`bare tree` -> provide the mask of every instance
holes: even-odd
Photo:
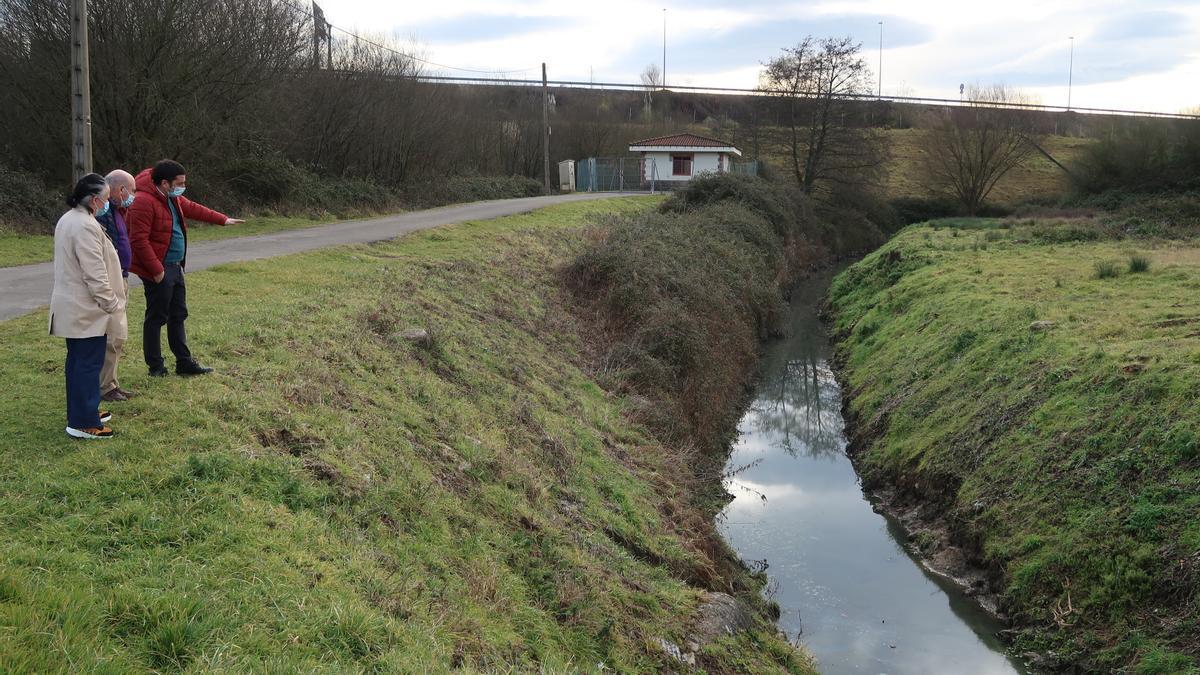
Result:
[[[941,119],[929,133],[924,164],[931,186],[955,196],[969,215],[975,215],[1001,178],[1026,160],[1037,149],[1028,137],[1030,125],[1029,113],[1010,104],[1027,102],[1019,92],[1002,84],[985,87],[969,86],[968,97],[973,103],[968,106],[946,109]]]
[[[178,0],[167,4],[156,0],[96,0],[89,3],[90,54],[92,70],[92,107],[97,166],[135,166],[165,155],[184,159],[228,151],[257,101],[278,82],[307,43],[308,24],[304,14],[291,5],[267,0]],[[57,156],[66,148],[62,138],[70,115],[63,92],[70,76],[65,63],[69,33],[67,3],[63,0],[0,0],[0,85],[29,113],[0,120],[0,130],[16,163],[61,178],[67,169]]]
[[[848,37],[816,39],[809,36],[794,47],[784,49],[782,55],[764,65],[760,78],[760,88],[769,94],[784,99],[786,107],[785,116],[792,169],[795,179],[806,194],[812,194],[822,187],[869,182],[876,177],[886,155],[883,144],[877,134],[859,122],[864,102],[856,97],[870,94],[871,75],[858,45]]]
[[[640,76],[642,84],[649,89],[654,89],[661,88],[662,84],[662,78],[660,69],[657,64],[651,63],[645,67]]]
[[[653,92],[661,88],[663,83],[661,70],[657,64],[651,63],[645,67],[640,76],[642,83],[645,87],[644,98],[644,116],[648,119],[651,117],[653,108]]]

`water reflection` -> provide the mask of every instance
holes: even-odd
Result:
[[[809,343],[804,345],[804,353],[776,364],[770,364],[751,409],[754,432],[772,438],[780,448],[792,456],[803,454],[811,458],[833,458],[842,452],[841,440],[843,433],[839,394],[832,372],[820,353]]]
[[[764,370],[754,401],[739,425],[740,436],[730,460],[730,467],[745,467],[726,482],[734,499],[722,514],[721,529],[744,560],[766,560],[781,610],[780,628],[799,637],[816,656],[823,673],[1011,673],[1020,671],[1004,656],[993,634],[1000,627],[954,589],[925,573],[906,553],[886,519],[874,512],[863,496],[855,474],[844,453],[845,442],[839,389],[829,365],[829,344],[815,313],[816,298],[824,292],[824,284],[814,283],[793,299],[791,337],[775,345],[764,358]]]

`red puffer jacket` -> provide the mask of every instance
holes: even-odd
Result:
[[[134,201],[128,210],[126,217],[132,254],[131,272],[145,279],[152,279],[163,271],[163,262],[171,240],[173,226],[171,213],[166,198],[151,181],[151,169],[147,168],[134,178],[137,190]],[[223,226],[228,217],[182,197],[175,198],[175,204],[181,215],[181,226],[186,240],[188,218]]]

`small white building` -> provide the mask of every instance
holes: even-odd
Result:
[[[680,133],[636,141],[629,146],[629,151],[641,154],[642,184],[656,183],[668,187],[673,184],[679,185],[685,183],[695,176],[705,172],[721,173],[730,171],[732,158],[742,154],[738,148],[720,140],[689,133]]]
[[[558,167],[559,171],[559,190],[562,192],[574,192],[576,179],[575,160],[568,160],[559,161]]]

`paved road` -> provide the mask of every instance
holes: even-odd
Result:
[[[391,239],[404,234],[441,225],[494,218],[526,212],[549,205],[629,195],[634,193],[575,193],[562,195],[476,202],[457,206],[444,207],[367,220],[350,221],[261,235],[195,243],[188,248],[188,271],[192,272],[223,263],[252,260],[284,255],[343,244],[366,243]],[[15,317],[47,305],[51,295],[53,279],[52,262],[0,269],[0,320]],[[131,277],[131,285],[141,284],[136,278]]]

